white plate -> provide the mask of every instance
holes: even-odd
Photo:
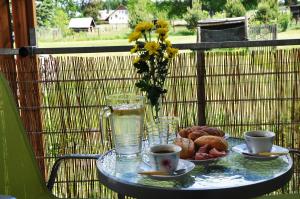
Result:
[[[204,160],[200,160],[184,159],[181,160],[187,160],[194,163],[194,164],[199,165],[207,165],[213,163],[215,163],[222,158],[226,157],[228,155],[229,151],[228,151],[225,156],[218,157],[216,158],[212,158]],[[229,134],[225,133],[226,134],[222,137],[226,140],[230,137]]]
[[[226,134],[222,137],[226,140],[231,136],[229,134],[225,133]]]
[[[183,177],[193,170],[195,166],[195,164],[189,161],[180,159],[176,170],[183,169],[185,169],[185,172],[181,174],[175,175],[165,176],[167,175],[147,175],[148,177],[159,180],[171,180],[178,179]],[[149,163],[144,163],[144,164],[140,166],[140,170],[143,171],[152,171],[153,169],[147,164]]]
[[[275,159],[279,157],[279,155],[265,156],[259,156],[254,154],[248,155],[244,153],[250,153],[246,145],[247,144],[241,144],[236,146],[235,146],[231,149],[234,151],[238,153],[239,153],[245,157],[250,159],[261,160],[270,160]],[[285,153],[286,151],[288,154],[289,150],[288,149],[275,145],[272,146],[271,152],[281,152]]]

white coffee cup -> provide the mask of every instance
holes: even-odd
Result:
[[[270,131],[265,131],[257,130],[255,131],[249,131],[244,133],[244,137],[246,142],[247,147],[250,153],[251,153],[270,152],[272,148],[273,144],[274,136],[275,138],[275,133]]]
[[[179,159],[179,154],[181,150],[181,147],[173,144],[160,144],[158,145],[152,146],[150,149],[150,163],[153,168],[154,169],[158,171],[172,172],[175,171],[178,165]]]

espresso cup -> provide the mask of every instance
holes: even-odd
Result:
[[[181,147],[173,144],[160,144],[158,145],[152,146],[150,149],[150,161],[151,165],[155,170],[160,171],[171,172],[175,171],[178,165],[179,159],[179,154],[181,150]]]
[[[273,144],[274,136],[275,138],[275,133],[270,131],[261,131],[257,130],[259,131],[249,131],[244,133],[244,137],[246,142],[247,147],[250,153],[251,153],[270,152],[272,148]]]

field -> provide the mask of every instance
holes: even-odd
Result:
[[[129,45],[133,45],[133,43],[129,43],[127,39],[106,39],[104,40],[97,40],[75,41],[52,41],[46,42],[48,41],[42,41],[38,42],[38,46],[47,48],[52,47],[74,47],[95,46],[112,46]],[[173,43],[195,43],[196,41],[196,35],[192,35],[176,36],[170,35],[169,40]],[[290,29],[287,31],[278,33],[278,39],[293,39],[300,38],[300,28],[292,28],[294,29]],[[101,53],[102,57],[104,55],[111,54],[115,54],[113,53]],[[97,54],[87,54],[90,56],[94,56]],[[130,53],[125,52],[121,54],[125,55]],[[121,53],[118,53],[119,56],[120,54]]]
[[[51,42],[39,42],[39,47],[69,47],[92,46],[111,46],[130,45],[134,43],[128,43],[128,39],[111,39],[107,40],[100,40],[80,41],[69,41],[63,42],[65,41]],[[170,36],[169,38],[172,42],[173,43],[195,43],[196,41],[196,36],[194,35],[190,35],[192,36]]]

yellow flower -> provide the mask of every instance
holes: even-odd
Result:
[[[138,48],[137,44],[136,46],[135,44],[134,47],[129,51],[132,53],[133,53],[137,52]]]
[[[159,39],[162,41],[165,41],[168,36],[168,34],[164,34],[166,35],[159,35]]]
[[[159,19],[156,23],[156,26],[160,28],[168,28],[168,22],[164,20]]]
[[[154,24],[150,22],[140,22],[140,23],[136,25],[135,30],[135,32],[141,32],[147,30],[149,31],[150,30],[153,28]]]
[[[157,28],[156,33],[161,34],[159,35],[163,35],[167,34],[168,30],[169,32],[168,28]]]
[[[135,64],[139,62],[141,59],[140,57],[139,57],[135,59],[133,63]]]
[[[157,52],[160,46],[159,45],[159,44],[153,41],[154,42],[148,42],[146,43],[144,48],[149,51],[149,55],[156,54],[157,54]]]
[[[166,50],[169,58],[174,58],[177,53],[178,53],[178,49],[176,48],[168,47]]]
[[[171,47],[172,45],[170,41],[169,40],[165,40],[165,43],[167,47]]]
[[[154,26],[154,24],[150,22],[145,22],[145,30],[151,30]]]
[[[141,32],[132,32],[129,36],[129,42],[130,42],[138,40],[141,36]]]

